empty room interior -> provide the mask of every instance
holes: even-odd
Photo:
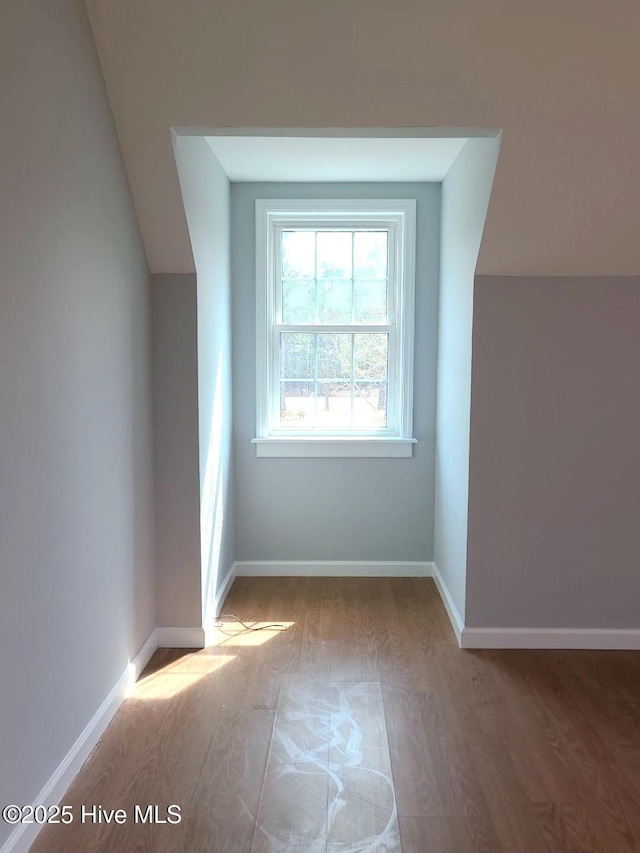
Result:
[[[543,2],[383,0],[2,0],[0,21],[0,853],[572,853],[640,851],[640,6],[635,0]]]

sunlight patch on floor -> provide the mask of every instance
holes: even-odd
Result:
[[[272,622],[249,622],[250,629],[231,623],[212,629],[211,636],[207,636],[208,645],[216,647],[250,647],[261,646],[292,627],[296,622],[279,622],[276,628]]]
[[[229,654],[218,655],[204,654],[199,652],[185,655],[179,659],[140,679],[135,685],[130,695],[131,700],[147,700],[170,699],[220,670],[235,659],[235,655]]]

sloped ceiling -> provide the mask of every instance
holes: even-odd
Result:
[[[640,4],[635,0],[541,0],[535,3],[515,3],[511,0],[395,0],[115,0],[86,0],[95,36],[152,271],[183,272],[194,270],[168,129],[173,126],[228,127],[502,127],[502,146],[478,268],[484,274],[539,275],[635,274],[640,272],[640,84]]]

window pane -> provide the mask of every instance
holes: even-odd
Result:
[[[374,429],[381,429],[387,426],[388,356],[388,334],[355,334],[354,342],[354,427]]]
[[[280,383],[280,427],[299,430],[313,427],[313,420],[315,405],[313,381],[306,382],[283,380]]]
[[[352,300],[352,280],[333,280],[325,279],[318,281],[317,287],[318,309],[318,323],[338,324],[351,322]]]
[[[315,319],[315,280],[283,279],[282,284],[282,323],[287,324],[313,323]]]
[[[313,334],[286,333],[280,335],[280,423],[283,428],[301,429],[309,426],[309,415],[313,416],[314,404],[315,346],[317,337]]]
[[[281,379],[292,380],[313,379],[315,372],[315,335],[304,333],[285,333],[281,336]]]
[[[366,324],[387,323],[387,282],[383,280],[365,281],[357,280],[354,284],[354,322]]]
[[[319,380],[317,391],[316,418],[315,427],[321,430],[346,429],[351,428],[351,382],[324,381]]]
[[[388,275],[387,249],[388,241],[388,231],[372,231],[370,232],[356,232],[354,236],[354,274],[355,278],[379,279],[386,279]]]
[[[387,380],[388,345],[388,334],[355,334],[354,339],[354,374],[357,379]]]
[[[353,233],[344,231],[336,232],[326,232],[318,231],[317,236],[317,278],[352,279],[352,245]]]
[[[318,378],[323,380],[332,379],[342,380],[350,383],[352,368],[352,334],[317,334],[318,362]]]
[[[281,254],[282,278],[315,278],[315,231],[282,231],[282,250]]]

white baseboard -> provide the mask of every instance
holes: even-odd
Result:
[[[466,627],[452,599],[449,591],[437,566],[433,565],[433,577],[461,648],[466,649],[494,649],[618,650],[640,650],[640,629],[511,628]]]
[[[458,644],[462,646],[462,638],[464,631],[464,623],[440,571],[435,563],[433,563],[433,578],[441,598],[455,634]]]
[[[236,576],[236,564],[233,563],[227,573],[220,587],[215,596],[212,615],[208,618],[204,631],[204,643],[205,647],[214,644],[220,638],[214,627],[216,618],[222,613],[222,609],[226,598]]]
[[[479,628],[465,627],[462,632],[462,649],[518,649],[597,650],[640,650],[640,629],[577,629],[555,628]]]
[[[205,632],[203,628],[191,627],[157,627],[158,648],[205,648]]]
[[[234,563],[234,576],[267,576],[272,577],[311,576],[376,577],[431,577],[433,572],[433,564],[429,562],[385,561],[241,561]]]
[[[215,601],[215,610],[214,614],[216,617],[220,615],[224,602],[233,583],[237,575],[237,571],[236,568],[238,564],[234,562],[230,568],[219,590],[216,594]]]
[[[133,668],[133,681],[135,682],[140,676],[147,664],[158,647],[158,629],[156,628],[151,633],[143,645],[131,661],[131,665]]]

